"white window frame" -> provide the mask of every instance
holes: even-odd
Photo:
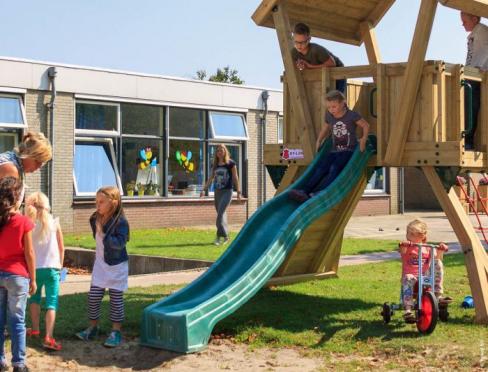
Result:
[[[75,135],[81,135],[102,136],[106,136],[115,137],[120,136],[121,132],[121,116],[120,111],[121,111],[119,103],[108,102],[102,101],[95,101],[75,100],[75,118],[74,116],[75,123]],[[80,129],[76,128],[76,104],[88,104],[102,106],[110,106],[117,107],[117,111],[116,126],[117,126],[116,131],[84,129]]]
[[[282,144],[284,141],[284,119],[283,115],[278,115],[277,124],[277,143]],[[280,131],[281,133],[281,139],[280,136]],[[281,125],[280,123],[281,121]],[[280,129],[281,127],[281,131]]]
[[[27,124],[26,115],[24,104],[24,95],[18,94],[11,94],[0,92],[0,97],[16,98],[19,102],[20,106],[22,119],[23,123],[21,124],[16,123],[16,124],[0,122],[0,127],[8,128],[23,129],[27,128]]]
[[[209,128],[211,136],[208,140],[241,140],[248,141],[249,139],[247,123],[245,115],[240,113],[236,113],[220,111],[209,111]],[[244,125],[245,136],[216,136],[215,134],[213,121],[212,114],[218,114],[222,115],[223,114],[231,116],[237,116],[241,117]]]
[[[76,137],[75,142],[74,151],[76,151],[76,146],[77,142],[83,142],[108,143],[110,151],[111,159],[108,159],[111,161],[115,174],[116,182],[122,197],[123,195],[123,191],[121,179],[117,164],[117,160],[115,156],[113,141],[111,138],[89,137]],[[96,192],[79,192],[78,190],[75,172],[74,166],[73,168],[73,181],[75,192],[75,197],[91,197],[96,196]],[[75,155],[73,152],[73,156]]]
[[[237,147],[238,147],[239,155],[239,159],[238,164],[236,163],[238,173],[239,185],[239,189],[242,190],[242,184],[243,180],[242,173],[243,172],[242,165],[243,157],[242,148],[242,144],[240,143],[223,143],[226,147],[232,146]],[[217,146],[222,143],[218,142],[210,142],[209,141],[208,146]],[[212,169],[212,159],[209,158],[209,178],[211,175],[210,173]],[[209,196],[214,196],[214,191],[210,191],[208,192]],[[237,195],[237,192],[233,190],[233,196]],[[209,155],[210,153],[209,148],[208,151]],[[205,182],[209,180],[207,179]],[[236,159],[231,159],[234,160]]]
[[[385,194],[386,192],[386,172],[387,168],[385,167],[383,167],[383,185],[382,189],[365,189],[364,191],[364,195],[376,195]]]

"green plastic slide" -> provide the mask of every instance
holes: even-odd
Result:
[[[370,157],[375,151],[373,140],[369,142],[366,151],[362,154],[357,148],[346,167],[332,184],[317,195],[302,204],[289,199],[288,193],[291,188],[301,188],[316,166],[320,157],[330,150],[331,144],[329,140],[301,177],[284,192],[264,204],[255,212],[223,255],[203,274],[188,286],[156,303],[144,309],[141,330],[141,344],[143,345],[185,353],[196,352],[206,347],[213,328],[217,322],[234,312],[254,295],[272,276],[279,267],[307,227],[345,198],[360,179]]]

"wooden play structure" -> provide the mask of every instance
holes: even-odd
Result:
[[[285,69],[283,78],[284,90],[284,145],[265,145],[265,165],[272,167],[287,167],[277,192],[283,191],[301,174],[313,158],[316,139],[324,116],[324,96],[337,79],[348,79],[347,97],[349,106],[360,113],[371,124],[371,132],[377,136],[377,155],[368,163],[372,167],[393,166],[397,167],[413,166],[421,168],[455,231],[463,250],[472,293],[476,308],[476,322],[488,324],[488,257],[452,186],[458,173],[463,170],[486,171],[488,166],[488,73],[443,61],[424,61],[438,3],[456,9],[483,16],[488,16],[488,0],[422,0],[407,63],[382,63],[374,28],[393,4],[395,0],[263,0],[252,17],[256,24],[276,29]],[[276,284],[336,275],[344,229],[367,184],[366,171],[361,180],[347,198],[330,213],[309,226],[270,282]],[[360,46],[364,43],[369,65],[317,69],[299,71],[292,60],[292,26],[299,22],[308,23],[314,37]],[[481,108],[474,150],[465,150],[464,135],[473,123],[465,123],[465,90],[470,80],[481,82]],[[284,148],[303,150],[303,159],[283,160],[282,153]],[[371,78],[371,82],[353,81],[357,78]]]

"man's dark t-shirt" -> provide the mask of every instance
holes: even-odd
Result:
[[[340,118],[336,118],[328,111],[326,112],[325,121],[331,126],[332,132],[333,147],[332,152],[353,151],[357,144],[356,127],[356,122],[362,118],[359,114],[354,111],[347,109],[344,115]]]
[[[309,46],[308,52],[304,55],[300,53],[295,49],[292,50],[292,57],[295,62],[299,59],[302,59],[309,63],[313,65],[319,65],[325,63],[331,56],[335,62],[337,67],[343,67],[344,65],[341,60],[323,46],[314,43],[310,43]]]

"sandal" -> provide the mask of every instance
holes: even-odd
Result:
[[[47,336],[44,339],[42,346],[47,349],[56,351],[60,351],[62,348],[61,344],[56,342],[56,340]]]
[[[26,332],[27,337],[36,337],[36,338],[40,337],[40,330],[33,330],[32,328],[28,328],[27,327]]]

